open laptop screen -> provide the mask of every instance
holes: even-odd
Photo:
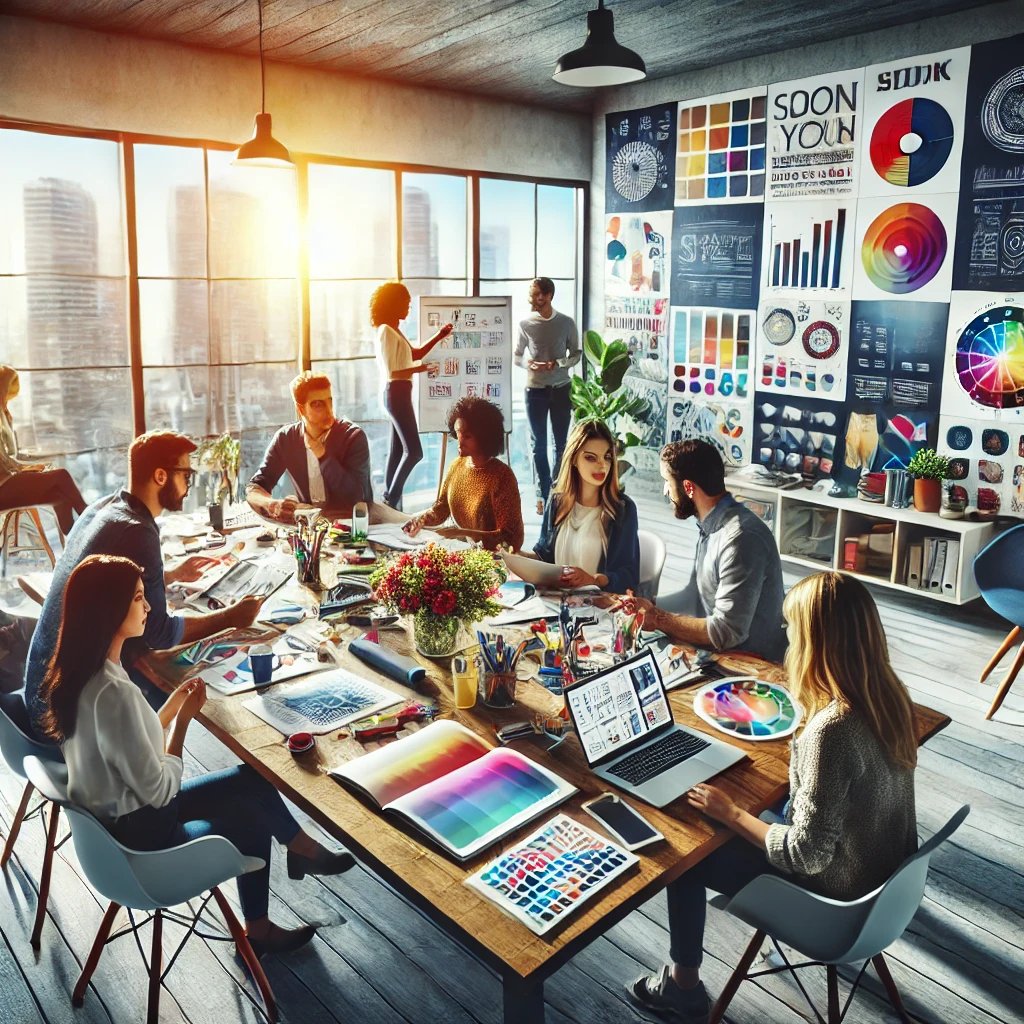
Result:
[[[592,766],[612,756],[616,756],[647,740],[653,732],[674,722],[653,652],[648,649],[637,656],[576,683],[566,690],[566,699],[588,764]]]

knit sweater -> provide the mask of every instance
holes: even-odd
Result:
[[[776,867],[795,876],[799,884],[822,895],[847,902],[865,895],[884,883],[907,857],[917,849],[917,841],[913,769],[895,767],[862,716],[833,701],[813,716],[791,746],[790,775],[791,795],[785,824],[771,824],[766,839],[767,859]]]
[[[521,548],[524,538],[524,529],[518,480],[510,467],[495,456],[481,467],[475,467],[468,458],[458,457],[450,465],[437,501],[421,518],[424,527],[441,526],[452,518],[457,526],[467,530],[492,531],[499,535],[486,546],[493,549],[497,543],[508,543],[516,552]]]

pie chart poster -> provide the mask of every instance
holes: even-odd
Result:
[[[967,95],[957,232],[953,271],[953,289],[1008,293],[1024,291],[1024,34],[1010,38],[972,46]]]
[[[674,204],[676,153],[676,122],[677,106],[674,102],[637,110],[608,114],[606,120],[605,213],[639,212],[671,210]]]

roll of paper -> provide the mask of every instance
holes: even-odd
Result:
[[[349,643],[349,650],[361,660],[396,681],[418,689],[426,679],[426,670],[410,657],[400,655],[385,647],[361,637]]]

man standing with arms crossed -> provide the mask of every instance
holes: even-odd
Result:
[[[550,278],[538,277],[532,283],[528,292],[532,315],[520,323],[514,358],[517,365],[528,370],[525,402],[531,437],[531,447],[535,472],[538,514],[542,514],[550,492],[552,477],[556,478],[566,442],[572,414],[570,395],[570,368],[578,363],[581,357],[578,330],[572,318],[555,310],[552,305],[555,287]],[[547,427],[549,415],[555,447],[554,468],[549,465]]]

